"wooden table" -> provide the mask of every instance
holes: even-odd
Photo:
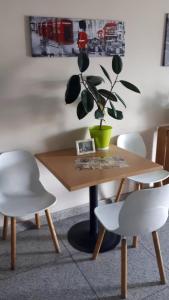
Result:
[[[73,246],[79,250],[90,253],[92,252],[97,239],[98,229],[98,223],[94,213],[94,209],[98,204],[98,184],[120,179],[147,172],[155,171],[162,168],[162,166],[125,150],[112,145],[108,151],[99,151],[93,154],[84,155],[87,156],[118,156],[126,160],[128,167],[115,167],[107,169],[97,169],[93,170],[89,169],[81,170],[75,168],[75,159],[77,159],[76,150],[74,149],[68,149],[60,150],[44,153],[36,154],[36,158],[45,165],[62,184],[70,191],[78,190],[82,188],[89,187],[90,220],[84,221],[74,225],[68,232],[68,240]],[[113,248],[120,241],[120,237],[111,233],[108,233],[105,238],[101,250],[103,252]],[[83,156],[77,156],[80,157],[85,157]]]

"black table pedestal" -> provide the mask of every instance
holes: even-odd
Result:
[[[89,201],[90,209],[90,220],[83,221],[76,224],[71,227],[68,233],[68,240],[71,245],[75,248],[81,251],[88,253],[92,253],[94,249],[97,240],[99,227],[99,224],[94,212],[94,210],[98,205],[98,187],[96,186],[93,186],[89,187],[89,197],[90,203]],[[100,251],[100,252],[104,252],[113,249],[120,241],[120,236],[113,233],[107,232],[106,232]]]
[[[94,248],[97,240],[97,235],[94,236],[90,234],[90,221],[86,220],[87,221],[83,221],[76,224],[71,227],[68,233],[68,240],[71,245],[76,249],[87,253],[93,253]],[[116,246],[120,241],[120,236],[113,233],[107,232],[106,232],[100,251],[101,252],[105,252],[112,249],[116,247]]]

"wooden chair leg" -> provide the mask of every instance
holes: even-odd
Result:
[[[164,269],[163,262],[161,254],[160,245],[158,234],[155,230],[153,233],[152,231],[152,234],[154,245],[157,261],[158,266],[159,270],[160,277],[162,285],[163,284],[167,283],[166,282],[165,272]]]
[[[105,229],[103,226],[101,226],[98,237],[95,247],[92,258],[94,260],[96,259],[100,250],[102,243],[105,233],[106,230]]]
[[[133,241],[132,246],[133,248],[137,248],[138,246],[139,240],[138,236],[133,236]],[[143,184],[139,183],[136,183],[136,190],[139,190],[143,188]]]
[[[39,229],[40,229],[41,224],[40,223],[40,218],[39,213],[36,213],[35,216],[35,222],[38,230]]]
[[[16,259],[16,219],[15,217],[11,217],[11,270],[14,270],[15,269]]]
[[[123,299],[127,298],[127,242],[125,238],[122,238],[121,243],[121,298]]]
[[[6,216],[4,216],[3,231],[2,235],[2,239],[5,240],[7,239],[8,229],[8,217]]]
[[[133,248],[137,248],[138,246],[139,239],[138,236],[133,236],[133,242],[132,246]]]
[[[120,198],[122,190],[124,186],[125,180],[125,178],[123,178],[120,183],[120,184],[115,200],[115,202],[118,202]]]
[[[140,183],[136,183],[136,190],[140,190],[141,188],[141,184]]]
[[[55,248],[58,253],[60,252],[60,248],[57,236],[54,225],[53,226],[53,222],[51,216],[51,215],[48,209],[46,209],[45,212],[47,220],[51,235],[54,245]]]

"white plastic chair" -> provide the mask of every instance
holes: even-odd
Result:
[[[153,233],[152,234],[160,276],[161,282],[164,285],[166,281],[162,258],[161,256],[159,240],[157,230],[163,226],[166,222],[168,217],[169,201],[169,185],[164,185],[164,186],[155,188],[145,189],[139,190],[134,192],[129,195],[125,201],[100,206],[95,209],[95,213],[97,217],[101,224],[101,227],[99,235],[94,251],[93,255],[93,259],[96,259],[100,249],[104,236],[106,230],[121,235],[122,238],[121,243],[121,294],[122,298],[127,298],[127,237],[135,235],[140,235],[149,233]]]
[[[123,134],[118,137],[117,142],[117,146],[124,149],[143,157],[146,157],[146,149],[145,144],[142,137],[139,133],[126,133],[128,134]],[[152,186],[156,183],[158,183],[161,185],[164,180],[169,177],[169,172],[165,170],[161,169],[161,170],[150,172],[144,173],[139,175],[131,176],[127,178],[135,182],[136,184],[137,189],[139,189],[145,185]],[[116,197],[115,202],[118,202],[120,198],[122,190],[126,181],[126,178],[122,178]],[[134,237],[133,242],[133,247],[137,247],[138,239],[137,237]]]
[[[16,218],[20,218],[26,216],[30,214],[35,214],[36,223],[38,228],[40,227],[39,215],[38,212],[45,210],[46,215],[49,227],[56,251],[60,253],[60,248],[54,226],[50,214],[49,209],[56,201],[55,197],[46,191],[42,185],[39,180],[39,170],[35,159],[29,152],[21,150],[17,150],[15,151],[7,152],[0,155],[0,212],[4,215],[4,219],[3,238],[6,239],[7,235],[8,217],[12,218],[11,219],[11,269],[15,269],[16,257]]]

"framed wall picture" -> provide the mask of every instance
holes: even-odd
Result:
[[[86,139],[84,140],[80,140],[76,141],[76,145],[77,155],[81,155],[90,153],[94,153],[95,151],[95,146],[94,139]]]
[[[86,51],[89,56],[112,56],[116,54],[124,56],[125,48],[125,42],[124,38],[125,32],[125,26],[123,21],[120,21],[111,19],[107,20],[87,19],[81,19],[52,17],[30,16],[29,19],[29,23],[31,36],[32,54],[33,57],[60,57],[64,56],[68,57],[77,56],[80,51]]]
[[[163,60],[163,66],[169,66],[169,14],[166,15],[165,31],[164,45]]]

